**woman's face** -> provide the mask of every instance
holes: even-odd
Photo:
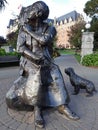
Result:
[[[38,15],[39,10],[37,6],[33,6],[32,9],[32,11],[30,11],[30,14],[29,18],[31,19],[35,19],[39,16]]]

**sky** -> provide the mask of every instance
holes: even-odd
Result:
[[[50,12],[49,17],[50,18],[54,19],[54,17],[58,17],[66,14],[74,10],[75,10],[79,13],[83,14],[85,18],[86,16],[83,11],[83,10],[85,3],[89,0],[43,0],[49,7]],[[19,13],[21,9],[22,6],[26,7],[27,6],[32,4],[37,1],[35,0],[18,0],[20,1],[14,0],[7,0],[8,4],[6,4],[6,8],[0,12],[0,36],[4,36],[2,37],[6,38],[7,27],[9,23],[10,18],[11,19],[15,19],[16,15],[19,15]]]

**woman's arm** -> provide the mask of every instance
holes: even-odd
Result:
[[[23,30],[22,28],[21,28],[18,35],[17,44],[17,51],[23,55],[27,58],[32,61],[33,60],[38,60],[41,58],[37,56],[30,50],[30,49],[26,47],[26,34]]]
[[[44,45],[52,41],[56,34],[56,29],[52,26],[47,26],[49,27],[45,30],[47,31],[40,34],[38,34],[32,31],[28,30],[28,29],[25,25],[23,28],[25,32],[27,32],[29,34],[42,45]]]

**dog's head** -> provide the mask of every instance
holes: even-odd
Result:
[[[70,67],[66,69],[65,68],[65,73],[70,76],[71,73],[74,73],[74,69]]]

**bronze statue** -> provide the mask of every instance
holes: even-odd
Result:
[[[79,118],[76,114],[71,111],[68,106],[69,100],[69,96],[65,86],[63,78],[59,68],[55,63],[52,57],[53,49],[53,41],[56,34],[56,30],[55,27],[50,25],[46,22],[45,21],[48,17],[49,13],[49,9],[47,5],[43,2],[42,1],[38,1],[33,4],[27,7],[23,8],[20,14],[20,29],[17,42],[17,51],[21,53],[20,66],[20,74],[19,78],[15,81],[13,86],[12,87],[8,92],[6,95],[6,100],[8,107],[13,108],[20,109],[24,109],[28,107],[29,106],[33,108],[34,106],[35,120],[35,125],[40,128],[44,127],[44,123],[42,113],[42,108],[45,107],[49,106],[53,107],[57,107],[58,111],[63,114],[67,116],[69,118],[73,120],[78,120]]]
[[[72,94],[77,95],[80,91],[80,89],[85,89],[87,93],[86,97],[87,95],[88,97],[93,95],[93,92],[98,92],[96,90],[93,82],[82,77],[76,74],[73,68],[69,67],[70,68],[66,68],[65,71],[65,72],[69,77],[71,83],[74,88],[74,93]]]

